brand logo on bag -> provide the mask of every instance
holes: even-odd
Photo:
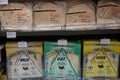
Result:
[[[29,58],[21,58],[20,61],[23,62],[28,62],[29,60]]]
[[[65,61],[65,57],[58,57],[57,60],[60,61]]]
[[[50,16],[52,18],[59,18],[61,16],[59,14],[51,13]]]
[[[21,17],[26,16],[27,16],[27,13],[26,13],[20,12],[22,13],[17,13],[17,16]]]
[[[96,59],[105,59],[107,57],[105,56],[97,56]]]

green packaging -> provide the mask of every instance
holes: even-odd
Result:
[[[56,78],[64,78],[62,77],[67,78],[78,78],[80,75],[80,58],[81,52],[80,48],[81,50],[81,46],[80,42],[67,42],[67,45],[58,45],[58,43],[56,42],[44,42],[44,52],[45,60],[44,58],[45,63],[45,67],[44,72],[45,76],[51,78],[49,77]]]

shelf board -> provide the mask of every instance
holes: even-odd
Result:
[[[107,38],[120,40],[120,29],[115,29],[117,30],[113,29],[112,30],[110,29],[108,30],[93,30],[77,31],[69,31],[71,30],[65,31],[66,30],[62,31],[61,30],[55,31],[45,31],[29,32],[16,32],[16,38],[6,38],[6,32],[0,31],[0,40],[1,42],[12,41],[21,41],[21,40],[25,41],[23,40],[28,41],[36,41],[36,40],[40,41],[41,39],[41,41],[45,40],[43,41],[50,40],[48,41],[53,40],[51,41],[61,39],[75,40],[90,39],[96,39]]]
[[[78,31],[69,31],[71,30],[64,31],[66,30],[62,31],[64,30],[60,31],[62,30],[54,31],[43,31],[29,32],[16,32],[16,34],[18,37],[29,36],[78,36],[91,35],[115,35],[119,34],[120,36],[120,29],[111,29],[107,30],[92,30]],[[6,32],[0,31],[0,37],[5,37],[6,36]]]

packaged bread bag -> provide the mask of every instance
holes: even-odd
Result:
[[[120,28],[120,2],[116,0],[102,0],[98,2],[97,13],[97,28],[100,29],[116,29]]]
[[[8,80],[28,80],[26,79],[33,80],[39,80],[42,76],[43,78],[42,63],[42,57],[43,51],[42,42],[29,42],[27,43],[27,47],[21,47],[20,44],[23,46],[23,44],[16,42],[7,42],[6,47],[7,64],[7,74]]]
[[[32,4],[30,3],[24,3],[16,2],[12,2],[8,4],[2,6],[2,9],[0,9],[1,15],[1,24],[2,30],[9,31],[31,31],[32,29]]]
[[[65,24],[65,3],[63,2],[39,2],[35,4],[33,8],[33,17],[34,21],[33,22],[33,27],[34,25],[33,30],[37,31],[36,30],[38,31],[41,30],[61,30],[62,28]]]
[[[75,79],[73,80],[78,80],[80,76],[80,57],[81,53],[80,48],[81,50],[81,46],[80,42],[67,42],[67,45],[60,45],[56,42],[46,42],[48,41],[44,42],[44,55],[45,59],[44,60],[45,68],[44,73],[47,79],[50,80],[70,80]]]
[[[119,71],[119,61],[120,59],[119,60],[120,55],[119,57],[120,53],[120,42],[116,41],[111,41],[110,44],[101,44],[99,40],[97,41],[98,40],[93,40],[89,41],[85,40],[87,41],[84,41],[84,45],[83,50],[84,56],[83,71],[83,76],[84,78],[89,80],[98,78],[102,80],[116,80],[118,79]],[[101,79],[102,78],[104,79]]]
[[[92,2],[82,2],[76,1],[78,2],[73,1],[72,2],[68,2],[67,5],[66,21],[66,29],[69,30],[84,30],[89,29],[87,30],[95,29],[95,22],[96,24],[95,17],[95,9]]]

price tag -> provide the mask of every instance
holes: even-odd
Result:
[[[110,39],[101,39],[100,42],[100,44],[110,44]]]
[[[23,48],[27,47],[27,42],[23,41],[22,42],[18,42],[18,47]]]
[[[6,33],[7,37],[8,38],[16,38],[16,32],[8,32]]]
[[[0,0],[0,4],[8,4],[8,0]]]
[[[58,40],[58,45],[67,45],[67,40]]]

